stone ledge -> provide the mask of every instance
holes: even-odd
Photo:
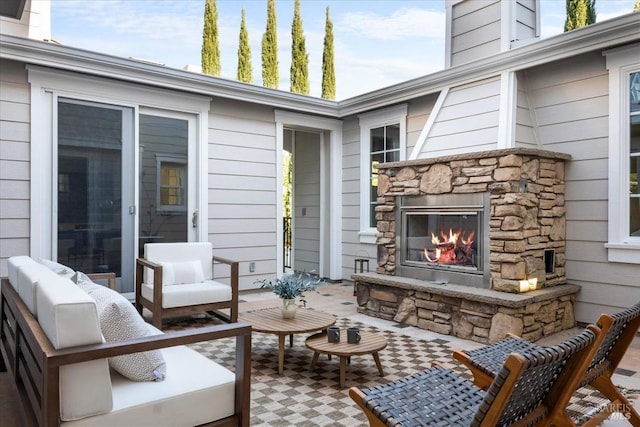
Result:
[[[393,162],[383,163],[376,165],[376,169],[388,169],[407,166],[419,166],[454,161],[504,156],[513,154],[518,155],[536,156],[537,157],[562,160],[570,160],[572,155],[563,153],[545,150],[541,150],[528,148],[510,148],[508,149],[502,149],[468,153],[430,158],[403,161],[399,162]]]
[[[502,292],[493,290],[446,283],[432,282],[416,279],[370,273],[361,273],[350,276],[356,282],[363,282],[390,287],[429,293],[456,298],[462,298],[509,308],[520,308],[536,302],[542,302],[557,299],[563,296],[574,295],[580,291],[581,287],[577,285],[568,284],[551,287],[519,294]]]

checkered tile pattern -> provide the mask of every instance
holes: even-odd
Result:
[[[434,360],[470,379],[471,377],[467,370],[451,357],[452,349],[444,339],[423,340],[339,318],[336,324],[343,329],[350,326],[356,326],[363,330],[381,334],[387,337],[388,346],[379,353],[385,376],[380,378],[372,355],[354,356],[347,368],[346,389],[339,390],[339,358],[329,359],[321,354],[314,372],[308,371],[313,353],[304,346],[305,334],[294,336],[294,344],[291,348],[287,338],[283,376],[277,373],[278,344],[275,334],[252,333],[252,348],[251,425],[264,427],[367,426],[366,418],[347,394],[350,386],[369,387],[402,378],[429,367]],[[232,338],[217,341],[200,343],[190,346],[199,352],[233,371],[235,360],[235,342]],[[604,402],[595,391],[582,392],[571,408],[572,413],[587,413]],[[191,319],[171,324],[168,329],[178,330],[211,323],[211,319]]]

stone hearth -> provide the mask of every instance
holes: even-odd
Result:
[[[576,295],[580,291],[580,286],[567,284],[520,294],[508,293],[491,290],[452,284],[442,284],[407,278],[403,278],[373,273],[362,273],[351,276],[356,284],[358,312],[440,333],[484,343],[492,343],[504,338],[507,333],[512,333],[533,341],[575,326],[574,307]]]

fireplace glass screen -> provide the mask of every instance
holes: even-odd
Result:
[[[412,211],[405,214],[405,249],[404,258],[406,263],[432,267],[455,268],[475,270],[481,270],[480,258],[478,253],[480,233],[480,215],[476,212],[436,212]]]

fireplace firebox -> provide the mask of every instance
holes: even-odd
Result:
[[[489,287],[488,239],[486,235],[488,229],[489,207],[488,195],[482,193],[466,194],[423,195],[419,196],[399,196],[396,223],[396,245],[400,252],[400,256],[396,258],[396,269],[398,275],[437,282],[452,283],[478,287]]]

